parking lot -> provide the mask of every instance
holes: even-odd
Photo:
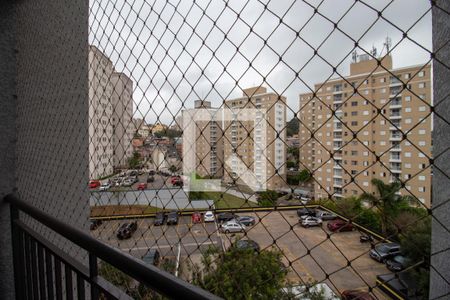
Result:
[[[257,221],[255,225],[247,228],[246,233],[247,237],[257,242],[262,249],[275,247],[282,251],[284,265],[289,267],[288,279],[293,283],[324,281],[337,291],[375,286],[376,275],[389,273],[384,265],[376,262],[369,257],[370,243],[360,243],[358,231],[331,233],[326,227],[326,222],[320,227],[302,228],[298,222],[298,217],[295,210],[289,211],[279,211],[242,213],[238,215],[250,215],[255,217]],[[92,232],[95,236],[111,245],[128,252],[135,257],[141,258],[151,248],[157,248],[162,256],[176,257],[179,250],[182,260],[192,263],[199,263],[201,250],[213,245],[226,249],[237,238],[243,234],[229,234],[219,233],[217,223],[211,223],[191,224],[191,216],[181,216],[178,225],[171,225],[153,226],[153,218],[138,219],[138,229],[130,239],[119,241],[115,235],[115,231],[124,221],[113,220],[104,222],[99,228]],[[385,299],[384,295],[376,290],[377,299]]]

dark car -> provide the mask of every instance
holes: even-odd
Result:
[[[398,272],[404,270],[409,264],[410,266],[410,260],[404,256],[400,255],[398,255],[390,259],[386,260],[386,265],[389,270],[393,272]]]
[[[332,221],[328,222],[327,226],[330,231],[335,232],[352,231],[354,227],[353,226],[352,224],[346,221],[341,219],[339,219]]]
[[[316,214],[316,213],[315,209],[307,208],[302,208],[297,210],[297,214],[299,217],[306,216],[315,216]]]
[[[102,220],[95,219],[97,220],[91,220],[90,226],[90,230],[94,230],[98,228],[102,223]]]
[[[250,216],[239,216],[235,217],[235,220],[240,223],[246,226],[250,226],[255,225],[256,222],[254,217]]]
[[[157,266],[159,263],[160,258],[160,254],[158,250],[156,249],[149,249],[142,259],[147,264]]]
[[[174,225],[178,224],[178,212],[176,211],[172,211],[168,213],[167,218],[167,225]]]
[[[166,217],[165,213],[163,212],[157,212],[155,216],[154,225],[156,226],[160,226],[164,224]]]
[[[150,183],[155,181],[154,176],[149,176],[147,179],[147,183]]]
[[[343,300],[375,300],[371,295],[369,292],[362,290],[344,290],[341,295]]]
[[[153,176],[157,173],[153,170],[150,170],[149,172],[149,176]]]
[[[133,233],[137,230],[137,222],[132,222],[130,223],[125,223],[120,226],[117,232],[117,238],[120,239],[127,239],[131,237]]]
[[[234,245],[237,249],[241,250],[245,250],[250,249],[256,252],[258,252],[260,251],[260,247],[258,243],[252,240],[238,240]]]
[[[396,243],[384,243],[378,245],[373,249],[369,252],[370,257],[375,260],[379,262],[385,262],[385,261],[398,255],[401,253],[400,249],[400,245]]]
[[[226,222],[235,219],[237,216],[232,213],[228,212],[223,212],[225,213],[219,213],[216,218],[218,222]]]

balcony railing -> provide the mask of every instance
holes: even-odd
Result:
[[[148,265],[143,262],[100,241],[79,229],[73,227],[45,213],[12,195],[4,197],[11,207],[11,224],[13,243],[13,257],[16,295],[16,299],[74,299],[85,299],[87,294],[93,299],[132,299],[130,296],[98,275],[98,258],[125,273],[135,280],[145,285],[151,289],[171,299],[221,299],[214,295],[153,266]],[[45,226],[50,230],[62,236],[87,252],[89,256],[89,267],[85,266],[50,242],[20,219],[19,214],[26,213],[33,220]]]

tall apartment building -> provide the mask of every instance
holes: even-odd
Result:
[[[235,180],[239,183],[243,183],[241,178],[237,178],[236,174],[243,171],[244,168],[248,168],[253,173],[256,178],[254,183],[250,187],[258,189],[260,183],[265,183],[267,189],[279,189],[285,187],[286,183],[286,169],[285,165],[286,157],[286,97],[273,93],[269,93],[265,87],[255,87],[243,90],[243,96],[239,98],[225,101],[226,107],[234,111],[238,111],[241,109],[261,109],[252,121],[224,121],[224,126],[226,139],[224,145],[224,157],[225,161],[230,161],[231,165],[225,164],[224,181],[229,182]],[[259,141],[265,134],[266,138],[266,145],[265,149],[258,149],[255,143]],[[266,125],[262,127],[257,123],[263,120],[267,121]],[[243,165],[239,163],[238,158],[242,161]],[[256,128],[254,122],[257,122]]]
[[[211,121],[195,121],[195,141],[190,141],[195,143],[195,163],[196,173],[203,177],[221,178],[223,175],[224,144],[223,133],[223,127],[222,122],[216,113],[218,112],[217,108],[211,108],[211,101],[199,100],[194,101],[194,108],[185,110],[182,111],[182,118],[178,118],[178,124],[183,129],[183,121],[185,117],[185,113],[192,116],[195,110],[202,109],[210,110]],[[184,147],[185,142],[183,144]]]
[[[405,188],[399,192],[403,195],[413,195],[426,205],[430,206],[431,172],[428,161],[431,156],[431,126],[430,105],[432,100],[430,74],[431,68],[430,64],[393,69],[391,56],[385,56],[381,61],[382,67],[377,65],[377,60],[364,56],[355,57],[350,66],[350,76],[343,78],[329,80],[315,85],[315,93],[300,94],[300,125],[299,133],[300,143],[300,169],[308,169],[314,172],[316,198],[359,196],[363,191],[375,193],[376,189],[371,183],[372,178],[378,178],[387,183],[398,179],[405,182]]]
[[[133,128],[131,120],[133,105],[132,96],[133,82],[124,74],[115,72],[112,61],[98,49],[94,46],[90,46],[89,53],[89,166],[90,178],[94,179],[114,173],[113,172],[115,167],[121,167],[126,165],[127,159],[132,155],[131,142]]]

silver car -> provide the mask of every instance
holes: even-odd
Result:
[[[323,221],[319,218],[311,216],[306,216],[308,217],[302,218],[301,226],[302,225],[304,227],[321,226],[322,222]]]
[[[226,233],[239,232],[244,232],[246,228],[246,226],[237,222],[233,220],[234,221],[229,221],[223,224],[222,223],[221,230]]]

